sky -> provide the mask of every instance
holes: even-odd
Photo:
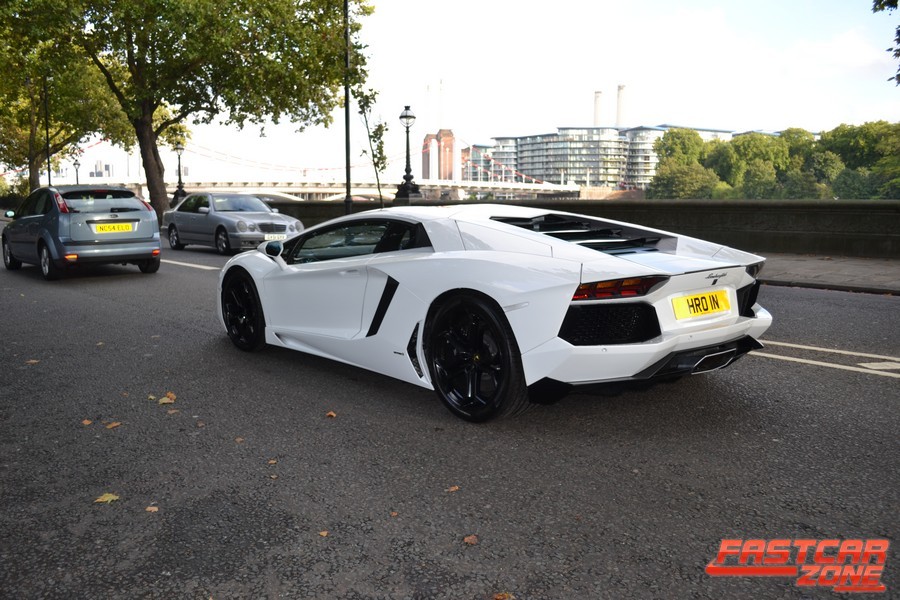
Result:
[[[384,178],[399,184],[403,174],[405,138],[398,116],[407,104],[418,117],[411,130],[413,176],[421,173],[421,160],[415,153],[425,134],[451,128],[460,144],[492,144],[492,138],[552,133],[559,127],[586,127],[594,124],[594,92],[601,91],[601,125],[616,125],[617,86],[624,84],[622,126],[669,125],[737,131],[803,128],[813,132],[826,131],[842,123],[855,125],[878,120],[900,122],[900,88],[889,80],[897,71],[897,62],[889,52],[900,17],[900,11],[872,13],[872,0],[640,0],[554,0],[550,2],[523,2],[516,0],[369,0],[376,12],[363,20],[361,35],[369,65],[368,87],[380,93],[372,117],[387,123],[386,150],[391,161]],[[335,112],[331,128],[315,127],[300,132],[290,123],[266,127],[262,138],[258,127],[194,126],[183,157],[187,180],[262,178],[283,181],[300,178],[344,180],[344,119],[342,109]],[[354,104],[351,116],[351,160],[355,172],[372,173],[362,153],[368,140]],[[175,155],[164,152],[168,179],[175,179]],[[137,171],[138,160],[133,155],[127,172]],[[86,151],[81,164],[91,164],[92,155]]]

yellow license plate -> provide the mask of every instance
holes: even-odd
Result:
[[[264,240],[267,241],[275,241],[282,240],[286,239],[287,235],[285,234],[265,234],[264,236]]]
[[[729,297],[727,291],[720,290],[675,298],[672,301],[676,319],[681,320],[712,314],[726,312],[730,311]]]
[[[112,223],[110,224],[95,224],[95,233],[101,233],[129,232],[133,231],[133,223]]]

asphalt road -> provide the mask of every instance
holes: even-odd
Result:
[[[534,408],[514,419],[473,426],[455,418],[426,390],[343,365],[277,348],[249,355],[233,348],[214,318],[216,271],[226,260],[207,249],[164,250],[161,272],[145,276],[134,267],[104,267],[45,283],[34,266],[0,274],[0,595],[4,598],[350,598],[545,599],[600,598],[842,598],[830,588],[801,587],[790,577],[712,577],[703,572],[725,538],[890,538],[896,545],[900,502],[900,379],[882,363],[900,363],[900,298],[764,286],[760,300],[776,316],[767,348],[723,371],[619,395],[575,395],[554,406]],[[884,569],[885,598],[900,592],[900,559],[894,544]],[[94,502],[107,492],[119,498],[109,504]],[[173,404],[159,404],[168,391],[176,396]]]

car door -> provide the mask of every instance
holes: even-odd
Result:
[[[10,250],[15,257],[25,262],[34,263],[38,261],[37,243],[45,224],[47,213],[52,212],[51,200],[49,190],[40,189],[33,192],[25,201],[17,212],[15,220],[6,227],[6,233],[9,244]]]
[[[367,219],[343,223],[307,234],[290,247],[286,257],[287,268],[272,273],[265,280],[264,289],[267,320],[276,335],[280,332],[302,339],[314,336],[347,339],[357,336],[362,328],[362,313],[367,281],[367,265],[390,224],[385,220]]]
[[[178,231],[182,242],[186,243],[198,241],[198,233],[199,226],[198,221],[203,215],[199,214],[198,210],[204,196],[200,194],[192,194],[185,199],[173,214],[173,221]]]

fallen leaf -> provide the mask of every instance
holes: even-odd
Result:
[[[25,362],[25,364],[32,365],[38,364],[40,361],[41,360],[34,359],[30,359]]]
[[[171,399],[167,397],[163,397],[158,400],[158,404],[161,405],[169,405],[174,404],[175,400]]]
[[[323,537],[327,537],[329,534],[330,533],[326,530],[324,530],[319,532],[319,536]]]
[[[390,516],[393,517],[397,517],[399,513],[396,511],[392,511],[391,513],[390,511]]]
[[[278,479],[278,475],[272,474],[273,475],[269,475],[269,478],[273,480],[277,480]]]
[[[125,397],[129,397],[129,392],[122,392],[122,396]]]
[[[101,341],[97,343],[96,346],[103,346],[104,344],[105,343]]]
[[[165,396],[173,401],[175,401],[177,397],[172,391],[168,391]]]
[[[155,513],[159,511],[159,507],[150,505],[152,506],[147,506],[145,509],[146,512]]]
[[[243,443],[245,441],[244,438],[240,437],[236,437],[234,441],[239,444]]]
[[[454,485],[447,489],[445,491],[449,493],[453,493],[459,491],[460,487],[458,485]]]
[[[111,493],[105,493],[93,501],[96,503],[104,503],[108,504],[114,501],[119,500],[119,496]]]
[[[108,429],[113,429],[118,427],[123,423],[115,421],[106,425],[107,430]]]
[[[336,413],[332,411],[329,411],[325,416],[329,418],[336,418]]]
[[[206,426],[205,422],[201,421],[197,421],[196,423],[196,427],[198,428],[202,428]]]
[[[463,540],[466,544],[471,545],[475,545],[478,543],[478,539],[477,535],[473,534],[463,538]]]
[[[167,409],[167,414],[170,415],[175,414],[180,412],[180,410],[178,409],[169,409],[168,411]]]
[[[148,400],[151,401],[158,399],[153,394],[149,394],[148,396]]]
[[[267,461],[267,464],[272,465],[278,464],[276,463],[279,462],[275,459],[271,459]]]
[[[85,426],[91,425],[93,422],[93,421],[89,419],[85,419],[80,423]]]
[[[503,593],[498,593],[493,596],[492,600],[515,600],[515,596],[508,592],[501,592]]]

